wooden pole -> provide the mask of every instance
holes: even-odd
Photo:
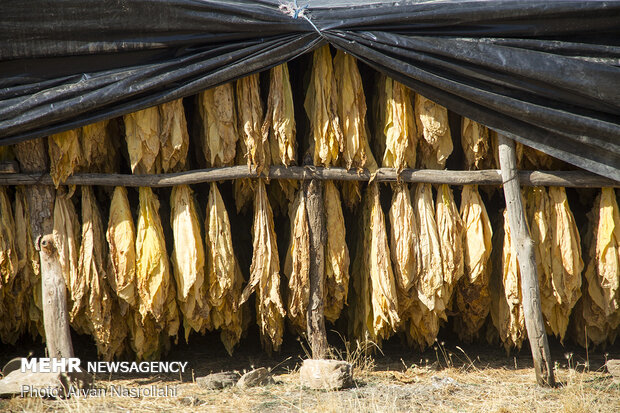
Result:
[[[204,169],[174,173],[141,175],[84,173],[76,174],[68,178],[65,185],[88,185],[142,187],[168,187],[178,185],[188,185],[200,183],[243,178],[260,178],[305,180],[309,179],[351,181],[370,181],[371,174],[366,170],[360,171],[336,167],[327,168],[323,167],[281,166],[273,166],[259,175],[244,165]],[[424,170],[404,169],[400,174],[393,168],[381,168],[376,171],[375,182],[397,182],[399,178],[401,182],[458,185],[502,185],[501,171],[493,170],[460,171],[456,170]],[[598,188],[605,187],[620,187],[620,182],[584,171],[519,171],[518,175],[522,185],[529,186],[550,186]],[[51,176],[47,173],[24,173],[0,173],[0,185],[54,185]]]
[[[498,134],[500,165],[508,218],[520,268],[524,317],[538,384],[542,386],[555,386],[552,362],[542,314],[536,260],[535,262],[534,244],[531,238],[525,216],[525,211],[520,191],[520,187],[516,164],[515,145],[514,140]]]
[[[40,251],[41,262],[43,310],[44,324],[49,357],[54,358],[66,358],[74,356],[70,333],[69,318],[66,305],[66,289],[58,254],[52,234],[49,234],[42,237],[38,243],[37,247]]]
[[[54,187],[47,185],[32,185],[27,187],[25,193],[29,206],[32,235],[36,242],[36,247],[39,251],[41,266],[42,296],[44,327],[49,358],[68,358],[74,356],[70,333],[68,312],[66,306],[66,285],[60,269],[59,259],[52,239],[53,225],[53,210],[55,195]],[[44,137],[20,143],[15,145],[14,150],[22,171],[29,173],[47,173],[48,167],[46,144]]]
[[[310,250],[309,255],[310,259],[309,272],[309,299],[307,317],[307,332],[313,359],[324,359],[327,353],[327,342],[324,315],[324,276],[325,262],[324,251],[326,240],[325,215],[323,197],[323,186],[322,181],[315,179],[303,182],[303,188],[306,198],[306,210],[309,227]]]

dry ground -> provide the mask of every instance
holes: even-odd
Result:
[[[348,390],[329,392],[302,390],[294,373],[275,375],[276,384],[245,390],[233,388],[219,391],[202,389],[196,384],[155,379],[156,384],[172,384],[178,386],[178,396],[174,398],[125,398],[115,397],[46,401],[31,398],[2,401],[0,407],[3,411],[62,411],[85,412],[165,411],[176,412],[202,411],[219,412],[261,411],[382,412],[419,411],[424,412],[522,412],[526,411],[555,412],[620,412],[620,385],[614,385],[606,374],[593,372],[587,373],[560,368],[558,375],[566,383],[557,389],[543,389],[535,386],[532,368],[488,368],[468,371],[452,368],[435,371],[423,368],[410,368],[405,373],[393,371],[363,372],[357,376],[356,387]],[[124,380],[124,384],[131,386],[146,385],[145,380]]]
[[[620,383],[615,383],[603,366],[607,357],[618,357],[618,349],[611,349],[611,353],[586,353],[579,350],[572,353],[559,346],[551,351],[556,358],[556,376],[560,383],[557,388],[541,388],[536,385],[528,348],[513,356],[508,356],[500,349],[485,347],[470,347],[462,349],[456,345],[438,344],[424,353],[406,352],[398,345],[387,346],[382,353],[369,354],[364,351],[343,346],[335,355],[354,363],[355,387],[340,391],[314,391],[301,389],[297,372],[301,360],[305,357],[298,347],[271,358],[251,346],[240,350],[233,359],[215,351],[197,350],[211,348],[210,343],[195,341],[192,346],[181,346],[170,355],[169,360],[188,360],[192,371],[182,376],[127,377],[121,375],[95,378],[99,388],[112,384],[130,387],[176,386],[177,397],[142,397],[73,398],[68,400],[42,400],[38,398],[17,398],[0,401],[0,411],[33,411],[108,412],[151,411],[188,412],[193,411],[224,412],[319,411],[323,413],[345,411],[368,412],[503,412],[620,412]],[[236,388],[220,390],[207,390],[194,383],[192,378],[228,369],[245,370],[262,366],[272,368],[276,384],[244,390]]]

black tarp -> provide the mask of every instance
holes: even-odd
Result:
[[[312,1],[299,0],[298,6],[307,6],[296,19],[282,8],[295,9],[294,1],[102,0],[0,1],[0,145],[42,136],[141,109],[199,91],[285,62],[328,42],[456,112],[501,131],[523,143],[585,169],[620,180],[620,2],[587,1]]]

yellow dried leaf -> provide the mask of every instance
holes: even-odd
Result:
[[[349,252],[346,242],[346,229],[339,194],[334,182],[325,180],[324,185],[323,199],[326,217],[327,241],[325,248],[325,276],[324,299],[324,315],[327,320],[334,322],[339,318],[342,309],[347,300],[349,277],[349,265],[350,261]]]
[[[123,187],[116,187],[112,198],[106,236],[109,248],[109,255],[110,269],[108,272],[108,279],[116,295],[130,306],[135,307],[138,301],[136,293],[136,245],[135,247],[136,233],[135,228],[127,195],[127,190]]]
[[[445,319],[445,309],[443,285],[443,268],[441,252],[441,247],[435,219],[435,209],[432,194],[432,188],[430,184],[418,184],[415,194],[416,216],[417,229],[420,246],[420,255],[422,259],[416,285],[419,299],[426,308],[440,317]]]
[[[551,206],[547,191],[544,187],[531,187],[526,190],[527,216],[534,246],[541,301],[541,308],[549,331],[563,340],[569,314],[564,314],[560,311],[560,306],[556,299],[552,279],[552,257]]]
[[[439,331],[439,316],[435,311],[431,311],[420,300],[418,296],[418,287],[423,271],[424,260],[420,246],[420,226],[417,221],[418,217],[414,211],[409,189],[405,183],[397,183],[393,188],[392,205],[390,211],[391,232],[390,247],[396,281],[398,304],[398,310],[402,328],[409,343],[423,350],[434,342]]]
[[[444,306],[448,308],[451,301],[453,291],[457,283],[464,274],[464,261],[462,240],[463,232],[463,224],[456,206],[453,196],[452,191],[448,185],[444,184],[439,187],[437,194],[436,209],[436,217],[437,229],[440,239],[441,252],[442,258],[444,286],[443,296]]]
[[[325,256],[324,316],[328,321],[335,322],[339,317],[342,309],[347,300],[349,274],[348,270],[349,262],[349,254],[345,239],[346,231],[338,191],[333,182],[326,180],[323,195],[323,199],[326,217],[327,239],[324,249]],[[299,332],[304,333],[306,329],[306,316],[309,297],[309,247],[308,222],[305,207],[305,198],[302,190],[300,190],[290,210],[291,230],[291,243],[288,249],[285,264],[285,273],[289,279],[289,291],[288,310],[289,318]]]
[[[86,281],[78,276],[79,249],[80,241],[80,226],[75,208],[70,198],[73,194],[73,190],[68,194],[63,187],[59,187],[56,194],[54,209],[54,219],[53,232],[54,242],[58,252],[60,264],[73,306],[70,312],[73,317],[84,304],[83,300],[87,291],[87,286]]]
[[[48,136],[48,141],[50,164],[50,174],[56,188],[75,172],[84,162],[82,158],[82,151],[80,146],[81,132],[80,128]]]
[[[582,291],[583,295],[581,301],[574,309],[577,327],[575,333],[576,339],[582,346],[586,347],[586,339],[597,345],[607,342],[614,344],[620,323],[620,213],[614,188],[602,188],[601,193],[595,201],[592,210],[589,214],[590,226],[587,239],[584,245],[589,245],[588,260]]]
[[[209,167],[229,166],[233,164],[235,157],[238,136],[237,129],[237,119],[235,109],[234,96],[234,92],[232,83],[228,83],[201,92],[198,96],[198,108],[202,124],[202,148]]]
[[[446,108],[430,100],[419,94],[415,95],[415,107],[417,131],[419,136],[423,138],[421,147],[423,156],[421,160],[422,165],[430,169],[443,169],[447,159],[453,150],[453,146],[448,119],[448,113]]]
[[[287,309],[288,317],[295,329],[302,335],[306,330],[307,324],[306,318],[307,316],[309,297],[309,281],[310,251],[309,228],[308,219],[306,211],[306,200],[303,189],[299,190],[294,202],[290,207],[289,212],[291,227],[290,244],[287,251],[284,268],[284,272],[288,279],[288,291]]]
[[[195,292],[194,287],[200,288],[204,280],[204,246],[202,240],[200,228],[193,198],[193,192],[187,184],[173,187],[171,198],[171,223],[174,239],[174,248],[172,254],[172,260],[176,282],[178,289],[178,300],[183,301],[189,298],[194,299],[200,299],[200,297],[190,297],[190,292]]]
[[[402,84],[388,77],[382,75],[378,84],[381,89],[379,106],[383,114],[381,118],[382,122],[378,125],[382,130],[378,140],[384,142],[378,145],[383,155],[382,166],[395,168],[399,171],[405,168],[414,168],[416,161],[416,148],[418,140],[414,110],[412,103],[413,92]]]
[[[15,243],[15,224],[11,204],[6,191],[7,187],[3,186],[0,189],[0,271],[1,275],[0,282],[0,289],[5,284],[9,284],[16,275],[18,271],[18,254]]]
[[[289,77],[288,67],[285,63],[270,69],[270,82],[267,109],[264,122],[262,126],[262,135],[269,134],[270,149],[273,164],[288,166],[295,163],[297,143],[295,138],[296,132],[296,128],[293,98]]]
[[[581,255],[581,239],[572,213],[568,204],[565,188],[559,187],[549,187],[549,194],[551,209],[551,225],[552,239],[551,250],[553,258],[552,263],[552,281],[554,289],[554,294],[564,313],[567,317],[581,295],[581,275],[584,265]]]
[[[193,196],[193,192],[187,184],[173,187],[171,198],[171,215],[170,220],[173,233],[174,248],[171,256],[174,277],[176,281],[176,299],[183,314],[185,322],[195,331],[200,332],[208,319],[208,307],[206,303],[206,297],[201,293],[205,277],[205,250],[198,217]],[[186,341],[191,329],[185,329]]]
[[[568,325],[570,313],[581,295],[581,272],[584,266],[581,261],[580,238],[572,214],[569,209],[564,190],[556,188],[552,190],[554,194],[554,201],[543,187],[535,187],[529,189],[527,193],[527,210],[533,239],[535,243],[535,250],[539,280],[542,312],[545,317],[549,330],[563,342]]]
[[[32,268],[27,261],[27,245],[21,245],[26,242],[26,236],[30,230],[22,227],[25,222],[23,211],[16,198],[15,213],[17,215],[13,216],[10,202],[5,187],[1,187],[0,192],[0,268],[1,272],[0,283],[0,341],[13,345],[26,331],[28,327],[31,284],[32,277],[30,273]],[[25,234],[19,234],[18,230],[27,230]]]
[[[160,358],[162,351],[160,344],[160,330],[150,314],[143,318],[138,310],[130,309],[127,321],[129,332],[131,349],[135,352],[137,360],[155,360]]]
[[[477,336],[487,317],[491,301],[489,293],[489,278],[491,267],[490,259],[492,248],[492,230],[489,218],[483,202],[478,192],[477,186],[467,185],[462,189],[461,198],[460,213],[463,225],[463,235],[464,275],[457,284],[455,299],[458,315],[455,320],[455,329],[461,340],[470,342]]]
[[[401,317],[408,314],[413,304],[417,302],[417,291],[414,287],[420,270],[421,261],[417,228],[418,227],[408,187],[405,183],[398,183],[393,188],[392,204],[389,213],[391,231],[390,238],[390,249],[398,293],[399,314]]]
[[[259,75],[255,74],[237,80],[236,87],[238,122],[238,127],[241,137],[237,143],[236,164],[247,164],[249,168],[259,174],[271,164],[271,157],[268,139],[268,133],[263,133],[262,129],[263,113],[262,103],[260,98]],[[239,179],[234,181],[235,200],[238,212],[245,210],[251,203],[253,192],[253,187],[250,179]]]
[[[533,170],[538,170],[561,169],[559,163],[552,157],[531,147],[522,144],[517,142],[517,145],[522,153],[521,157],[518,160],[518,165],[520,169]]]
[[[189,138],[185,114],[182,99],[178,99],[173,101],[165,103],[159,106],[160,126],[160,155],[162,168],[164,172],[175,172],[184,170],[188,152]]]
[[[379,198],[379,189],[377,183],[372,183],[368,187],[364,202],[361,225],[360,243],[357,249],[353,273],[355,277],[354,284],[356,303],[352,308],[354,322],[352,327],[354,336],[360,339],[368,337],[379,345],[395,332],[401,320],[398,314],[398,302],[396,285],[390,261],[390,253],[387,238],[384,217]]]
[[[112,143],[108,130],[109,121],[105,120],[96,123],[87,125],[81,128],[81,143],[85,165],[88,166],[89,171],[96,172],[104,172],[109,173],[114,172],[115,166],[114,162],[116,150]]]
[[[82,238],[78,268],[78,277],[86,283],[87,302],[81,307],[72,309],[72,321],[81,329],[93,335],[97,346],[98,354],[106,360],[110,360],[116,356],[120,356],[124,350],[127,329],[120,312],[117,301],[111,293],[105,270],[105,257],[106,253],[103,226],[92,187],[88,186],[82,186]]]
[[[502,259],[502,281],[504,294],[499,301],[498,329],[500,337],[507,351],[514,347],[519,350],[524,340],[527,336],[523,311],[521,285],[521,277],[515,248],[512,243],[510,227],[509,227],[507,210],[504,210],[504,239]]]
[[[169,265],[164,236],[159,215],[159,201],[150,187],[139,187],[139,212],[137,228],[136,249],[136,273],[138,290],[140,298],[140,313],[144,319],[150,313],[153,317],[155,322],[159,324],[165,320],[165,305],[171,280]]]
[[[29,324],[29,328],[34,339],[37,334],[44,337],[42,305],[41,289],[40,266],[39,255],[35,248],[31,230],[30,215],[24,187],[18,185],[15,192],[15,205],[14,209],[15,219],[15,243],[18,255],[18,266],[19,272],[17,277],[21,280],[21,284],[18,289],[19,293],[23,293],[25,308],[25,313],[24,318]],[[21,301],[19,295],[11,294],[13,301]]]
[[[124,120],[127,146],[131,165],[132,172],[142,174],[159,172],[161,167],[161,162],[158,157],[160,149],[160,115],[159,108],[155,106],[149,108],[125,115]]]
[[[264,180],[259,179],[254,202],[254,217],[252,229],[253,243],[253,256],[250,271],[250,279],[242,294],[240,303],[243,304],[256,289],[257,291],[256,303],[257,309],[257,320],[263,345],[268,352],[279,351],[282,341],[285,311],[279,292],[280,278],[280,267],[273,220],[273,215],[267,197]]]
[[[252,203],[254,191],[252,179],[248,178],[234,179],[233,186],[234,196],[237,213],[246,212],[248,208]],[[247,162],[246,157],[247,149],[244,138],[237,141],[237,146],[235,162],[238,165],[245,165]]]
[[[314,146],[313,153],[314,164],[328,167],[336,164],[340,153],[344,148],[344,139],[337,108],[337,97],[338,91],[334,73],[329,45],[325,45],[314,52],[310,84],[306,93],[304,107],[310,121],[310,127],[311,147]]]
[[[268,136],[272,165],[278,165],[289,166],[295,164],[297,153],[296,129],[294,107],[291,87],[289,77],[288,67],[286,63],[271,69],[268,102],[264,121],[262,125],[262,137]],[[289,203],[293,202],[298,185],[298,180],[285,180],[279,179],[276,184],[269,185],[270,203],[278,202],[278,210],[286,211]]]
[[[491,169],[494,167],[494,161],[490,138],[489,137],[489,130],[484,126],[466,117],[462,117],[461,128],[461,142],[465,158],[465,166],[468,170]]]
[[[237,213],[245,213],[252,202],[254,190],[252,179],[248,178],[240,178],[234,180],[233,185],[234,197],[236,209]]]
[[[176,344],[178,341],[178,332],[181,320],[180,317],[176,298],[177,296],[175,283],[171,281],[170,286],[168,290],[168,294],[166,298],[165,307],[165,321],[163,324],[163,328],[161,342],[165,352],[169,351],[171,346],[170,338],[174,336]]]
[[[333,61],[334,73],[338,90],[337,99],[337,108],[344,138],[344,149],[342,162],[347,169],[355,168],[359,170],[367,167],[373,174],[378,167],[368,143],[368,127],[366,123],[366,104],[361,77],[354,57],[339,50]],[[346,204],[350,209],[356,206],[361,200],[360,183],[353,181],[343,182],[343,197]]]
[[[434,342],[439,331],[439,324],[440,318],[445,319],[445,306],[443,298],[443,270],[441,258],[441,251],[435,218],[431,184],[418,184],[414,199],[416,210],[410,221],[413,226],[409,228],[411,240],[410,259],[410,270],[412,285],[408,292],[399,287],[398,292],[399,305],[404,300],[399,310],[402,315],[403,327],[408,342],[422,350]],[[406,206],[406,198],[401,194],[405,201],[402,206],[406,212],[411,208]],[[407,231],[407,227],[401,230]]]
[[[262,135],[263,109],[260,95],[259,74],[253,74],[237,80],[236,85],[237,109],[239,125],[238,128],[245,145],[247,152],[243,154],[247,161],[248,167],[256,168],[256,173],[260,174],[264,168],[269,166],[271,159],[271,155],[269,149],[268,135]]]
[[[435,312],[431,312],[416,296],[413,300],[408,317],[408,328],[405,328],[406,337],[409,344],[417,346],[422,351],[435,342],[439,331],[440,325],[439,326],[440,319]]]
[[[610,316],[620,311],[620,214],[616,196],[613,188],[602,188],[598,206],[598,224],[595,237],[596,246],[595,255],[590,259],[595,269],[595,277],[588,278],[589,286],[589,293],[595,303],[604,310],[605,316]]]
[[[243,277],[233,249],[230,224],[228,214],[216,183],[211,183],[211,187],[207,206],[205,226],[207,253],[207,268],[204,294],[207,296],[211,311],[211,324],[210,328],[221,329],[221,339],[230,355],[240,339],[242,332],[243,311],[239,302],[243,281]]]
[[[377,168],[376,161],[369,150],[366,123],[366,103],[360,74],[354,57],[339,50],[333,60],[334,74],[338,90],[337,101],[338,114],[341,124],[344,137],[344,146],[343,159],[346,169],[371,167]]]

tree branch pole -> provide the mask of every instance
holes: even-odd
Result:
[[[500,165],[509,223],[511,230],[519,264],[521,279],[522,302],[526,327],[533,358],[536,375],[538,384],[542,386],[554,386],[555,382],[552,363],[542,312],[536,261],[535,262],[534,244],[530,236],[521,195],[516,163],[515,144],[513,140],[498,134]]]
[[[310,250],[309,255],[310,259],[309,272],[309,297],[307,317],[307,332],[313,359],[324,359],[327,353],[327,343],[324,313],[324,294],[325,262],[324,251],[326,240],[325,215],[323,197],[323,182],[317,179],[303,181],[303,188],[306,199],[306,210],[309,227]]]
[[[66,304],[66,287],[53,237],[53,212],[55,193],[53,186],[45,185],[32,185],[27,187],[25,192],[29,208],[32,235],[35,240],[41,263],[42,298],[44,326],[47,350],[49,358],[71,358],[74,354],[71,339],[68,314]],[[16,144],[14,148],[21,170],[30,173],[47,173],[48,167],[46,141],[42,138]]]
[[[166,187],[245,178],[259,178],[305,180],[309,179],[349,181],[370,181],[371,175],[368,170],[348,170],[338,167],[271,166],[267,173],[258,174],[244,165],[239,165],[174,173],[141,175],[82,173],[70,176],[64,184],[71,185],[118,186],[139,187]],[[375,176],[375,182],[397,182],[399,178],[401,182],[459,185],[502,185],[502,178],[499,170],[460,171],[456,170],[424,170],[404,169],[399,175],[394,168],[379,168]],[[620,182],[584,171],[519,171],[518,175],[522,185],[529,186],[551,186],[596,188],[607,187],[620,187]],[[52,179],[48,172],[35,172],[22,169],[23,173],[0,173],[0,185],[53,185]]]

